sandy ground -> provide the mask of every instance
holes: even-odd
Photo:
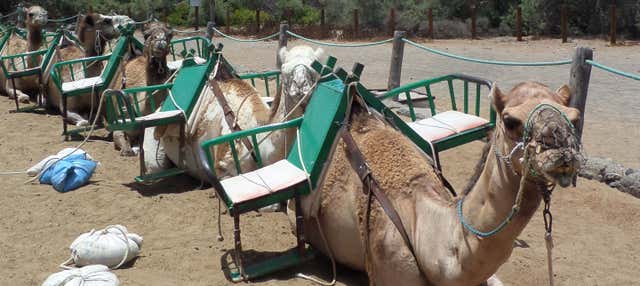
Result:
[[[80,233],[118,223],[143,236],[145,240],[141,257],[123,269],[115,271],[123,285],[229,285],[220,266],[232,247],[231,217],[223,216],[223,232],[226,238],[224,242],[216,242],[216,223],[217,203],[211,189],[201,190],[198,182],[187,178],[174,178],[154,187],[139,188],[131,183],[138,170],[137,158],[121,158],[113,148],[113,143],[102,140],[103,132],[97,132],[96,138],[83,147],[101,163],[88,186],[65,194],[55,192],[50,186],[25,184],[26,176],[2,176],[0,207],[0,285],[39,285],[49,274],[58,271],[57,265],[68,258],[68,246]],[[555,241],[554,258],[557,285],[640,285],[640,221],[640,200],[597,183],[580,179],[577,188],[556,190],[552,204]],[[640,167],[639,137],[640,105],[635,99],[640,90],[637,82],[593,71],[588,101],[584,145],[589,155],[610,157],[630,167]],[[563,45],[557,40],[543,40],[519,43],[500,38],[476,41],[456,40],[430,42],[431,46],[451,52],[491,59],[516,60],[552,60],[570,57],[576,44],[595,47],[596,59],[628,71],[639,72],[640,46],[606,47],[602,41],[579,40]],[[39,114],[9,114],[13,102],[0,96],[0,172],[24,170],[46,156],[79,142],[62,142],[60,116]],[[439,57],[406,46],[403,82],[454,72],[461,72],[493,79],[505,90],[522,80],[534,79],[555,87],[568,81],[569,66],[541,68],[499,67],[465,63]],[[538,213],[519,238],[509,261],[500,268],[498,275],[506,285],[543,285],[547,281],[542,216]],[[243,216],[243,247],[260,252],[272,252],[292,248],[294,239],[284,214],[251,214]],[[366,64],[363,80],[370,87],[386,87],[390,45],[358,49],[325,49],[339,59],[339,65],[349,68],[355,60]],[[225,56],[241,71],[258,71],[274,68],[276,43],[240,44],[224,40]],[[460,189],[469,176],[481,149],[481,143],[473,143],[442,155],[445,175]],[[299,271],[330,278],[329,261],[323,257],[304,265],[254,282],[266,285],[312,285],[293,276]],[[339,267],[338,285],[364,285],[367,281],[364,275]]]

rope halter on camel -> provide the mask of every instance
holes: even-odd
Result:
[[[519,149],[523,149],[523,156],[518,159],[522,164],[523,168],[519,187],[512,209],[506,218],[495,228],[486,232],[480,231],[466,222],[462,212],[464,197],[457,202],[457,213],[460,220],[465,229],[482,238],[490,237],[498,233],[508,225],[519,210],[522,199],[523,191],[527,181],[532,181],[544,187],[543,191],[545,196],[549,196],[555,185],[539,171],[545,169],[551,164],[556,164],[561,159],[565,159],[565,163],[569,163],[569,159],[578,158],[578,162],[582,162],[583,158],[580,152],[580,145],[575,132],[575,128],[565,113],[553,105],[544,103],[536,106],[529,114],[525,123],[522,140],[517,143],[508,155],[502,158],[510,162],[512,157]],[[512,164],[505,164],[514,170]],[[549,150],[554,150],[554,152],[545,152]]]

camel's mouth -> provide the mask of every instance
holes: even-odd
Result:
[[[549,182],[555,183],[563,187],[567,187],[571,185],[583,162],[583,157],[577,149],[569,148],[560,148],[543,151],[535,155],[532,159],[531,165],[534,171],[535,172],[544,177],[545,180]]]

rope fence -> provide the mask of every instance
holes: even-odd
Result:
[[[152,14],[148,19],[141,21],[134,21],[134,24],[137,25],[141,25],[146,24],[154,20],[154,18]]]
[[[13,16],[17,14],[17,11],[13,11],[15,12],[12,12],[8,14],[0,16],[0,20],[1,19],[7,18]]]
[[[404,42],[419,49],[443,56],[455,59],[471,62],[477,63],[494,65],[511,66],[550,66],[571,64],[572,60],[549,61],[543,62],[525,62],[505,61],[487,60],[471,58],[453,54],[427,47],[419,44],[407,39],[403,39]]]
[[[393,37],[385,40],[374,42],[362,43],[342,44],[327,42],[320,41],[308,38],[290,31],[287,31],[287,34],[293,37],[307,42],[312,43],[319,45],[335,47],[346,47],[350,48],[357,47],[362,47],[375,46],[384,44],[389,43],[393,41]]]
[[[255,39],[242,39],[234,37],[231,36],[226,34],[214,27],[211,27],[215,33],[216,33],[227,39],[239,42],[259,42],[267,40],[278,37],[280,35],[280,31],[273,34],[261,38]]]
[[[182,34],[201,34],[206,33],[206,30],[183,30],[175,29],[176,28],[172,29],[175,33]]]
[[[625,77],[636,80],[640,80],[640,75],[630,73],[622,71],[612,67],[607,66],[603,64],[596,62],[592,60],[586,60],[586,62],[590,65],[608,72]]]
[[[48,22],[57,23],[62,23],[67,22],[73,20],[74,20],[80,15],[74,15],[69,17],[57,19],[48,19]]]

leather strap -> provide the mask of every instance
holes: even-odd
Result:
[[[345,129],[341,135],[346,147],[346,154],[352,167],[356,172],[363,183],[363,191],[365,195],[369,196],[368,200],[366,224],[367,236],[368,238],[369,220],[369,215],[372,201],[371,196],[372,195],[377,199],[386,214],[395,226],[401,235],[407,247],[408,247],[417,263],[418,262],[417,257],[406,230],[402,223],[399,215],[387,197],[381,189],[377,181],[373,176],[371,171],[363,155],[357,146],[349,131]]]
[[[228,125],[233,132],[237,132],[242,130],[235,119],[236,118],[234,113],[225,97],[216,80],[214,79],[209,81],[209,85],[210,85],[215,96],[218,102],[221,106],[223,110],[225,120]],[[252,145],[250,141],[246,136],[240,139],[245,148],[251,152],[251,155],[254,161],[258,161]]]

